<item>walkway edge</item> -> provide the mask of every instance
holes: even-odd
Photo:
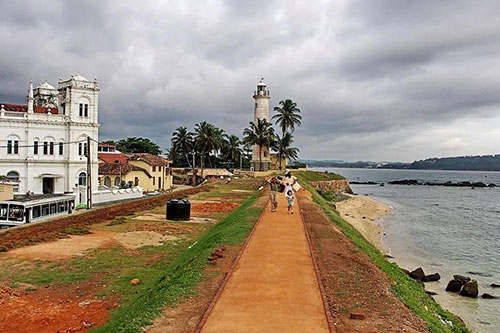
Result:
[[[326,316],[330,333],[334,333],[336,332],[335,328],[334,321],[332,314],[329,308],[328,300],[326,296],[326,292],[320,277],[319,270],[316,260],[314,256],[313,251],[310,235],[308,231],[302,209],[299,206],[299,209],[306,237],[310,254],[312,260],[315,273],[316,277],[319,287],[323,304],[325,315]],[[302,191],[307,191],[307,190],[302,187]]]
[[[194,332],[195,333],[200,333],[206,323],[207,320],[224,289],[227,284],[243,253],[247,247],[249,241],[261,220],[263,215],[269,204],[269,199],[264,206],[260,214],[258,219],[253,226],[251,230],[233,262],[229,270],[226,274],[214,297],[209,306],[200,320]]]

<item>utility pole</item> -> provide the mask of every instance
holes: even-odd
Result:
[[[87,209],[91,209],[92,207],[92,186],[91,179],[92,179],[91,175],[92,171],[91,156],[91,139],[89,135],[87,138],[87,191]]]
[[[193,158],[193,174],[192,183],[195,187],[196,185],[196,176],[195,172],[196,168],[195,163],[195,151],[193,148],[192,152]]]

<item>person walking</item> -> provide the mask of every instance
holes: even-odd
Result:
[[[293,189],[288,189],[286,193],[285,194],[285,198],[287,199],[288,207],[288,213],[290,214],[294,214],[293,208],[294,200],[294,194]]]
[[[290,173],[289,169],[286,169],[285,172],[285,176],[283,180],[283,184],[285,185],[285,196],[289,189],[290,189],[294,192],[296,191],[295,186],[298,186],[297,178]]]
[[[279,180],[275,177],[270,178],[266,181],[269,183],[270,187],[270,194],[271,208],[271,212],[276,212],[276,211],[278,204],[277,198],[279,189],[280,189],[280,184]]]

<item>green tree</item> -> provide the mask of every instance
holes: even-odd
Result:
[[[291,147],[294,141],[291,133],[287,132],[281,137],[277,136],[272,147],[277,153],[279,160],[279,169],[282,170],[282,161],[284,158],[293,159],[298,159],[299,148]]]
[[[275,134],[271,124],[265,119],[257,119],[257,123],[251,122],[249,127],[244,129],[244,137],[243,142],[248,144],[255,145],[259,146],[259,171],[262,171],[262,159],[261,154],[263,146],[272,146],[274,142],[275,138]]]
[[[290,99],[286,99],[279,102],[279,106],[274,107],[274,111],[278,113],[271,118],[276,120],[276,124],[280,127],[282,131],[283,137],[285,133],[289,128],[293,132],[296,126],[300,127],[302,118],[300,114],[300,110],[297,106],[297,104]]]
[[[179,151],[176,149],[172,147],[168,149],[167,150],[167,158],[172,161],[173,161],[173,166],[179,167],[182,166],[180,162],[182,157],[183,156],[179,155]]]
[[[187,127],[182,127],[178,127],[174,132],[172,136],[171,142],[172,148],[176,150],[178,153],[183,155],[186,161],[188,166],[191,167],[190,159],[188,154],[193,151],[194,143],[193,133],[188,131]]]
[[[158,155],[162,153],[162,152],[159,146],[148,138],[130,137],[126,139],[122,139],[117,142],[117,149],[124,153],[149,153],[154,155]]]
[[[205,121],[203,121],[195,125],[195,144],[196,148],[200,151],[201,155],[201,172],[202,176],[205,165],[205,158],[208,157],[210,167],[212,167],[212,163],[210,159],[210,153],[214,151],[214,156],[222,146],[223,140],[223,135],[224,131],[209,123]]]
[[[233,166],[238,165],[239,160],[243,153],[241,146],[241,140],[235,135],[225,135],[223,145],[221,151],[223,158]]]

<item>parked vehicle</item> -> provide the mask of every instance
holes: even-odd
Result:
[[[9,200],[0,202],[0,226],[15,226],[38,221],[53,217],[60,216],[72,213],[75,207],[75,195],[73,194],[58,195],[54,194],[47,195],[33,195],[16,198]]]

